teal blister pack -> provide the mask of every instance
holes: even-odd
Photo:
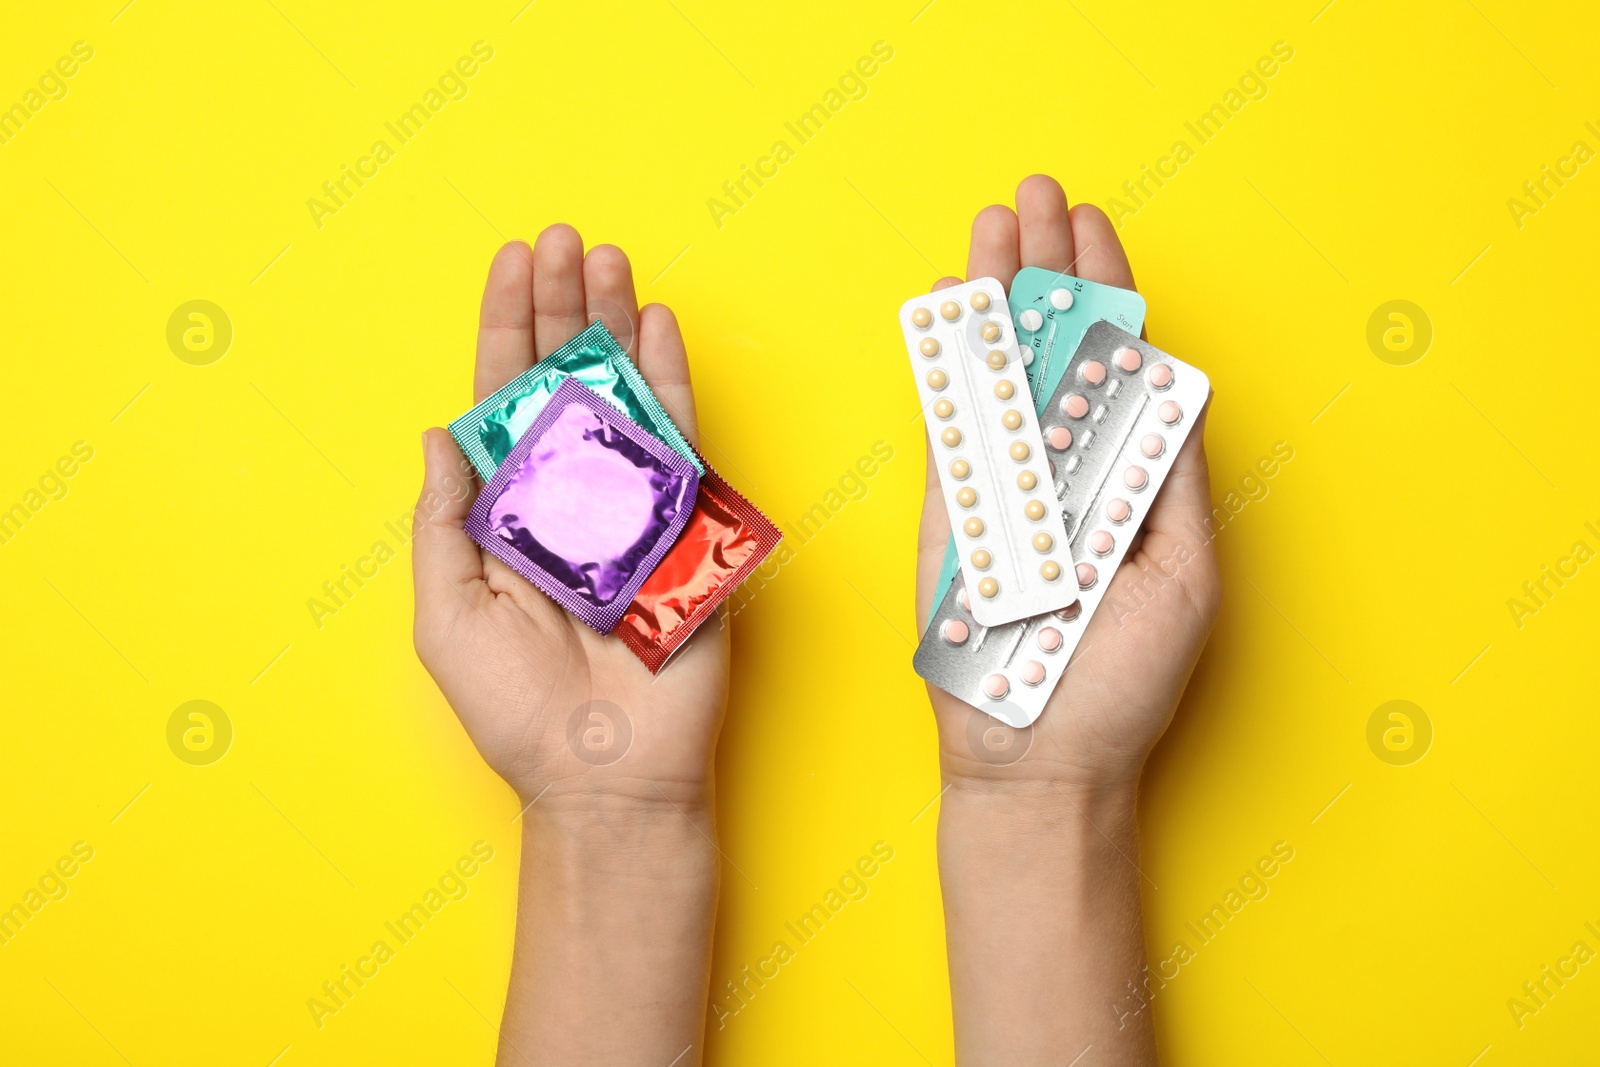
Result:
[[[686,459],[700,476],[705,473],[704,464],[654,395],[641,374],[602,323],[597,321],[550,355],[501,388],[449,425],[449,430],[486,483],[526,430],[534,423],[558,387],[569,377],[579,381]]]
[[[1008,303],[1023,356],[1029,389],[1039,416],[1059,384],[1076,349],[1091,325],[1103,319],[1136,336],[1143,328],[1146,302],[1137,292],[1090,281],[1038,267],[1025,267],[1018,272],[1009,288]],[[934,612],[960,569],[953,533],[949,539],[932,600]]]

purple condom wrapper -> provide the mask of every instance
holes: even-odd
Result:
[[[629,607],[639,589],[677,539],[689,518],[698,490],[698,475],[691,463],[573,377],[559,385],[542,412],[503,461],[473,507],[464,528],[474,540],[598,632],[608,635]]]

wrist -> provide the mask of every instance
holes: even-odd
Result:
[[[1144,964],[1136,791],[1131,781],[1071,780],[1033,776],[1003,780],[951,780],[943,798],[938,827],[938,859],[949,956],[957,1063],[979,1064],[1006,1062],[1059,1063],[1088,1045],[1104,1063],[1153,1063],[1150,1016],[1128,1000],[1128,982],[1140,980]]]
[[[518,1050],[541,1050],[541,1063],[637,1063],[700,1062],[720,869],[711,804],[678,806],[669,801],[641,804],[637,796],[589,795],[552,788],[522,815],[523,850],[519,881],[516,952],[502,1035],[501,1063],[525,1063]]]
[[[597,883],[649,882],[663,890],[680,884],[695,892],[703,889],[708,877],[714,882],[718,866],[713,805],[708,792],[704,799],[661,793],[652,799],[635,795],[562,793],[552,786],[521,814],[525,874],[536,871],[591,888]]]
[[[1015,728],[937,692],[933,699],[939,730],[942,780],[975,794],[989,793],[1016,796],[1018,801],[1065,796],[1099,804],[1135,795],[1147,757],[1159,734],[1145,739],[1139,732],[1108,729],[1106,717],[1074,707],[1051,705],[1040,720],[1022,729]]]
[[[941,777],[954,793],[958,791],[971,799],[989,797],[1005,803],[1048,811],[1049,806],[1071,802],[1080,806],[1109,807],[1131,804],[1137,794],[1145,759],[1092,759],[1065,752],[997,722],[985,735],[1000,738],[993,748],[984,748],[985,741],[964,737],[955,746],[941,745]],[[1018,742],[1033,742],[1031,750],[1015,751]]]
[[[1136,833],[1137,778],[1073,779],[1046,775],[1001,777],[947,777],[948,788],[941,803],[941,832],[971,832],[992,838],[996,832],[1038,840],[1041,836],[1070,840],[1087,834],[1096,838]]]

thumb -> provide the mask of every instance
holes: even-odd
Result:
[[[445,430],[433,427],[423,434],[425,478],[414,514],[413,565],[418,617],[452,613],[471,603],[477,592],[466,587],[484,576],[480,549],[464,531],[463,524],[477,495],[477,482],[473,469]]]

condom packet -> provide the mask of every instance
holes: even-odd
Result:
[[[465,531],[478,543],[602,635],[611,632],[659,561],[666,555],[689,520],[700,479],[694,464],[573,377],[560,383],[481,492],[465,524]]]
[[[566,378],[575,378],[637,424],[645,428],[691,463],[697,475],[704,472],[704,465],[650,389],[641,374],[602,323],[596,321],[566,344],[452,422],[448,428],[485,482],[491,477]]]
[[[644,583],[613,632],[654,675],[778,545],[782,535],[776,526],[706,463],[687,526]]]

